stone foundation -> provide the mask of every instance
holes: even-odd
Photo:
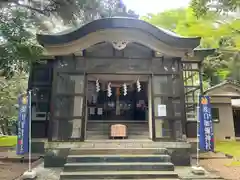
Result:
[[[69,150],[70,150],[69,148],[65,148],[53,149],[47,148],[49,149],[45,149],[44,162],[44,167],[63,167],[66,162],[67,158],[67,157],[69,154]]]
[[[80,142],[61,142],[63,143],[47,142],[45,144],[45,157],[44,161],[45,163],[45,167],[62,167],[66,163],[66,159],[68,155],[71,148],[83,149],[87,150],[88,149],[94,150],[105,149],[103,150],[112,149],[120,149],[123,151],[131,149],[137,151],[140,149],[141,151],[146,150],[148,154],[158,154],[158,149],[165,148],[167,149],[169,154],[171,157],[171,162],[176,166],[190,166],[191,160],[191,147],[189,143],[183,142],[159,142],[145,141],[115,140],[105,140],[97,142],[92,141]],[[137,153],[138,155],[141,152]]]
[[[45,147],[45,142],[34,142],[30,143],[32,144],[32,153],[40,154],[44,155],[45,154],[45,150],[44,145]]]
[[[171,162],[176,166],[190,166],[191,164],[191,149],[189,148],[176,148],[174,149],[168,149],[168,151],[170,154],[171,158]]]

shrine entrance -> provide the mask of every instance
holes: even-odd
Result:
[[[90,75],[88,79],[88,93],[87,97],[88,113],[88,121],[101,121],[128,122],[132,121],[137,122],[147,121],[147,115],[146,111],[148,107],[147,88],[147,79],[140,80],[137,76],[110,75],[106,75],[103,79],[98,78],[93,82],[94,77],[99,77],[99,75]]]
[[[129,134],[133,135],[134,134],[133,138],[137,136],[136,131],[146,131],[141,133],[141,139],[144,134],[146,139],[147,139],[149,135],[148,116],[148,75],[139,76],[135,75],[112,75],[90,74],[87,79],[88,79],[87,102],[87,112],[88,116],[87,123],[87,136],[95,139],[99,139],[100,135],[105,135],[102,138],[106,139],[109,129],[110,125],[115,124],[124,124],[128,126]],[[134,128],[134,126],[140,127],[140,129]],[[95,135],[93,135],[93,130]]]

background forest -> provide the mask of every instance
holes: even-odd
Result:
[[[207,58],[204,63],[204,79],[206,87],[211,86],[229,78],[236,81],[240,81],[240,0],[192,0],[190,6],[184,9],[175,9],[169,10],[156,14],[150,14],[140,17],[134,11],[130,10],[119,0],[21,0],[0,0],[0,125],[2,133],[6,134],[10,133],[8,129],[9,125],[17,119],[17,113],[16,104],[18,94],[24,91],[27,87],[28,71],[31,63],[38,60],[41,56],[43,48],[36,43],[36,32],[53,33],[60,32],[69,28],[76,28],[96,19],[123,15],[142,19],[154,25],[168,29],[184,36],[202,36],[201,48],[217,48],[216,53],[212,56]]]

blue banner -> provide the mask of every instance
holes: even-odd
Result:
[[[199,106],[200,104],[199,111],[199,122],[200,120],[199,129],[199,136],[200,134],[199,141],[199,146],[200,150],[207,151],[214,151],[214,146],[213,127],[213,123],[212,119],[211,110],[210,97],[208,96],[200,96],[199,99]]]
[[[22,155],[26,153],[28,153],[29,149],[29,121],[28,114],[29,106],[29,102],[27,94],[23,94],[25,95],[20,95],[18,99],[19,109],[18,119],[18,123],[17,146],[17,152],[16,150],[17,155]]]
[[[120,0],[119,3],[119,8],[124,8],[124,4],[123,0]]]

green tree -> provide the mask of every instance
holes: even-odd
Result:
[[[7,134],[7,135],[11,134],[11,130],[9,128],[15,121],[16,123],[18,111],[16,106],[17,102],[18,95],[21,93],[26,92],[27,84],[27,77],[26,73],[16,73],[12,78],[7,80],[6,78],[2,77],[0,79],[0,130],[3,134]]]
[[[1,75],[7,77],[5,78],[9,78],[16,72],[27,71],[30,63],[37,60],[40,56],[42,52],[42,47],[39,46],[35,40],[35,37],[33,29],[34,25],[31,19],[26,18],[26,12],[18,9],[11,9],[3,8],[0,14],[0,55],[1,53],[0,59],[0,63]]]
[[[121,5],[125,11],[125,13],[135,17],[139,17],[131,10],[127,12],[124,4],[122,4],[121,0],[63,0],[28,0],[28,2],[25,0],[0,0],[0,6],[4,7],[11,5],[19,8],[23,8],[35,15],[33,16],[40,18],[40,19],[48,17],[47,19],[50,20],[53,18],[63,22],[65,24],[70,24],[77,25],[86,23],[98,18],[111,17],[117,13]]]
[[[232,17],[221,15],[215,12],[209,12],[204,16],[197,18],[192,8],[188,8],[186,9],[178,9],[166,11],[162,13],[156,14],[151,14],[142,18],[157,26],[160,26],[166,28],[184,36],[198,36],[202,37],[201,43],[200,47],[205,48],[216,48],[217,52],[213,56],[206,58],[204,62],[204,66],[205,78],[212,80],[215,76],[219,80],[225,79],[230,76],[235,78],[239,77],[236,65],[232,66],[231,64],[236,64],[235,61],[239,61],[239,56],[236,55],[240,49],[240,35],[239,31],[240,27],[240,23],[239,19]]]
[[[0,0],[2,7],[0,13],[0,51],[1,55],[0,60],[0,69],[3,75],[7,77],[11,77],[15,71],[27,71],[30,63],[40,59],[43,49],[38,44],[35,37],[36,31],[46,31],[49,33],[55,32],[56,26],[60,27],[59,31],[75,26],[80,26],[98,18],[114,16],[119,13],[130,16],[137,17],[137,15],[132,11],[126,11],[126,7],[120,4],[119,0],[72,0],[72,3],[62,0],[57,1],[53,0],[46,1],[44,0],[34,1],[29,6],[18,0]],[[120,5],[122,6],[123,12],[120,12]]]
[[[213,11],[221,13],[225,13],[232,12],[240,10],[240,1],[238,0],[192,0],[191,3],[191,7],[192,7],[194,11],[196,16],[198,17],[206,15],[209,11]]]

